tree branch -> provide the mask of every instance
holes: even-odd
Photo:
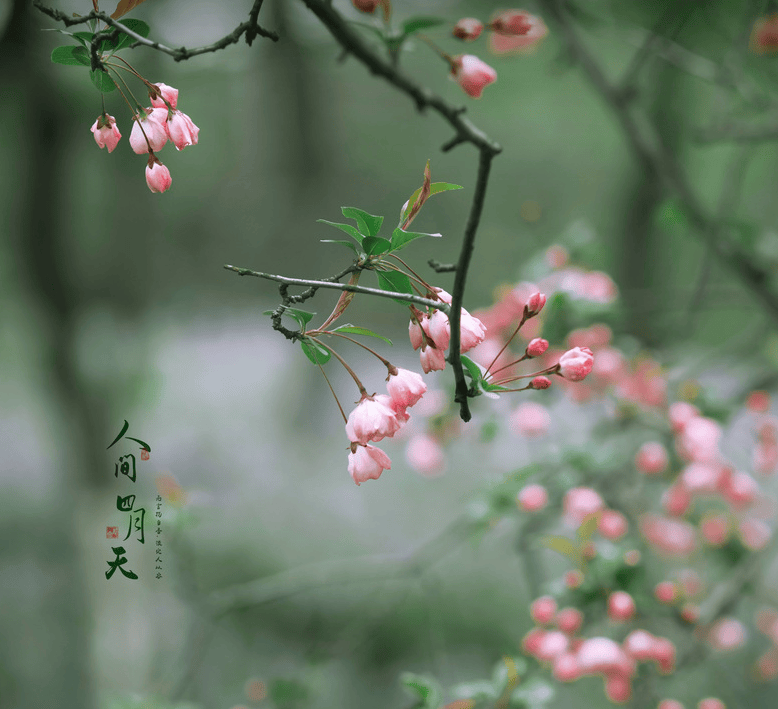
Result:
[[[623,93],[612,86],[599,65],[581,41],[566,14],[563,0],[545,0],[549,13],[558,23],[571,52],[618,119],[636,155],[645,168],[659,175],[663,180],[679,197],[692,224],[698,234],[722,263],[729,267],[758,298],[774,322],[778,324],[778,299],[769,287],[771,275],[765,268],[751,260],[738,245],[725,238],[725,228],[715,216],[709,216],[691,187],[674,155],[665,148],[655,128],[643,111],[626,101]]]
[[[412,294],[388,291],[381,289],[341,283],[327,280],[315,280],[292,278],[255,271],[226,264],[224,268],[244,276],[255,276],[283,284],[287,286],[305,286],[316,289],[320,288],[337,290],[400,300],[425,307],[433,307],[449,314],[451,306],[441,301],[428,299]]]
[[[92,20],[99,20],[132,38],[136,41],[132,46],[142,45],[160,51],[173,57],[175,61],[182,61],[198,55],[218,51],[238,42],[243,35],[249,47],[257,36],[265,37],[277,42],[279,38],[276,33],[262,28],[258,23],[258,15],[264,0],[255,0],[249,15],[249,20],[238,25],[234,31],[212,44],[192,49],[181,47],[176,49],[168,47],[160,43],[143,37],[105,13],[93,11],[85,15],[74,17],[70,17],[63,12],[47,7],[39,0],[33,0],[33,5],[40,11],[55,20],[62,23],[67,27],[86,23]]]
[[[463,143],[470,143],[478,149],[480,157],[477,182],[458,260],[450,313],[451,331],[448,359],[452,366],[456,384],[455,400],[460,404],[460,416],[465,422],[471,418],[468,403],[468,390],[461,362],[460,341],[460,315],[467,274],[482,210],[492,158],[503,149],[465,117],[463,108],[453,106],[426,88],[420,87],[397,69],[396,63],[382,57],[369,46],[358,32],[348,23],[325,0],[302,0],[305,4],[327,28],[346,53],[351,54],[365,65],[372,73],[382,77],[413,100],[420,112],[430,107],[447,121],[456,133],[441,149],[447,151]]]

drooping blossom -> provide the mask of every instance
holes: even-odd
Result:
[[[384,438],[393,436],[399,428],[400,424],[397,418],[397,413],[391,406],[391,399],[384,395],[377,395],[373,397],[365,396],[350,414],[346,426],[346,432],[350,441],[364,445],[371,441],[378,442]]]
[[[100,149],[107,147],[109,154],[113,151],[120,140],[121,136],[114,117],[104,113],[100,115],[91,128],[96,142]]]
[[[129,140],[131,147],[136,154],[144,154],[150,151],[157,152],[163,148],[169,138],[165,123],[167,109],[146,109],[135,116]]]
[[[431,345],[427,346],[422,345],[422,349],[420,353],[420,360],[422,368],[425,373],[429,373],[431,371],[439,371],[445,369],[445,355],[443,351]]]
[[[156,108],[167,108],[165,101],[167,101],[172,109],[176,109],[179,91],[176,89],[160,82],[155,85],[161,94],[161,97],[155,95],[150,97],[152,106]]]
[[[153,193],[161,193],[167,191],[170,187],[172,183],[172,178],[167,167],[158,161],[155,156],[150,156],[145,172],[147,185]]]
[[[165,123],[169,138],[174,144],[177,150],[181,150],[187,146],[197,144],[199,139],[199,128],[192,121],[189,116],[179,111],[175,110]]]
[[[396,368],[395,372],[389,375],[387,383],[387,388],[388,394],[392,401],[394,409],[405,408],[415,405],[427,390],[427,386],[419,374],[403,368]]]
[[[497,72],[491,67],[474,55],[460,55],[453,58],[451,75],[467,94],[474,98],[480,98],[484,88],[497,80]]]
[[[378,479],[385,469],[391,469],[391,461],[384,451],[371,445],[366,445],[354,444],[348,458],[348,471],[351,475],[355,483],[359,485],[369,479]]]

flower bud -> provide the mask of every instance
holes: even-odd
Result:
[[[172,183],[172,179],[168,168],[157,160],[150,158],[146,168],[146,181],[149,188],[153,193],[161,193],[167,191],[170,187]]]
[[[556,613],[557,607],[556,601],[550,596],[542,596],[531,603],[530,612],[532,618],[535,623],[544,625],[550,623],[553,619]]]
[[[544,376],[537,376],[531,381],[530,386],[532,389],[541,390],[547,389],[551,386],[551,382],[549,378]]]
[[[199,128],[195,125],[187,115],[179,111],[173,111],[172,116],[167,120],[165,124],[168,135],[178,151],[189,145],[193,145],[198,143]]]
[[[100,149],[107,147],[109,153],[113,151],[121,137],[121,135],[116,125],[115,118],[105,113],[100,115],[91,128],[96,142]]]
[[[591,350],[587,348],[582,348],[576,347],[563,354],[559,361],[559,373],[562,377],[571,381],[581,381],[591,372],[594,360]]]
[[[540,338],[535,338],[529,342],[525,352],[528,357],[538,357],[544,354],[548,348],[549,344],[547,340]]]
[[[583,622],[583,614],[578,608],[568,607],[559,611],[556,616],[556,623],[558,628],[563,632],[571,635],[577,632],[580,628]]]
[[[543,308],[546,302],[546,297],[544,293],[536,292],[530,296],[526,304],[527,312],[528,310],[528,317],[532,317],[538,314]]]
[[[374,13],[377,8],[381,3],[381,0],[352,0],[353,6],[358,10],[365,13],[370,14]]]
[[[545,507],[548,501],[548,495],[546,490],[543,486],[536,484],[524,486],[517,496],[517,502],[524,511],[531,512],[539,511]]]
[[[633,598],[627,593],[623,591],[616,591],[609,596],[607,605],[609,618],[616,622],[621,622],[629,620],[634,616],[636,608]]]
[[[678,595],[678,590],[676,584],[671,581],[664,581],[657,584],[654,589],[654,594],[658,601],[665,604],[670,604],[674,602]]]
[[[478,38],[482,32],[484,27],[483,23],[477,19],[473,18],[462,18],[455,25],[452,33],[454,37],[467,41],[472,41]]]
[[[420,354],[420,360],[422,368],[425,373],[429,373],[431,371],[439,371],[445,369],[445,355],[443,351],[432,346],[422,347]]]
[[[131,147],[136,154],[144,154],[150,151],[157,152],[163,148],[168,139],[168,135],[165,124],[167,109],[146,109],[134,118],[134,122],[129,140]]]
[[[474,98],[480,98],[484,88],[497,80],[497,72],[475,55],[460,55],[453,58],[453,65],[451,75],[468,95]]]
[[[667,468],[669,460],[667,451],[661,443],[657,442],[646,442],[639,449],[635,459],[635,464],[639,471],[647,475],[653,475],[661,473]]]

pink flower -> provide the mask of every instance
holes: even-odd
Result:
[[[162,149],[168,139],[165,123],[166,109],[146,109],[140,115],[135,117],[133,126],[129,140],[131,147],[136,154],[144,154],[150,151],[156,152]]]
[[[531,15],[522,10],[507,10],[499,13],[493,17],[490,26],[491,29],[502,34],[519,36],[527,34],[532,28]]]
[[[526,348],[525,352],[528,357],[538,357],[544,354],[549,345],[548,341],[541,338],[535,338],[531,340]]]
[[[519,405],[510,418],[510,425],[512,429],[520,435],[532,437],[542,436],[547,433],[551,422],[551,418],[547,410],[543,405],[533,402],[526,402]]]
[[[172,109],[176,109],[179,91],[176,89],[160,82],[154,85],[161,91],[161,97],[153,96],[151,98],[152,107],[168,109],[164,101],[167,101]]]
[[[631,595],[623,591],[616,591],[609,596],[607,605],[608,609],[608,615],[611,620],[617,622],[622,622],[628,620],[634,616],[636,608],[635,603]]]
[[[517,498],[518,503],[524,511],[533,512],[538,511],[544,508],[548,501],[548,495],[546,489],[542,486],[538,484],[532,484],[526,486],[518,493]]]
[[[495,70],[477,57],[473,55],[460,55],[453,58],[452,76],[467,94],[474,98],[480,98],[483,89],[497,80],[497,74]]]
[[[358,486],[363,482],[369,479],[378,479],[383,471],[391,468],[391,461],[387,455],[380,449],[370,445],[352,445],[352,450],[349,454],[348,459],[348,471],[351,475],[354,481]]]
[[[634,662],[616,641],[603,637],[592,637],[583,641],[576,652],[581,674],[604,674],[608,675],[619,674],[630,676],[635,670]]]
[[[601,511],[604,506],[604,502],[598,493],[591,488],[585,487],[579,487],[568,490],[563,499],[563,509],[565,521],[573,526],[580,526],[586,518]]]
[[[167,191],[170,187],[172,183],[172,179],[169,171],[167,167],[161,163],[154,157],[150,156],[146,169],[146,181],[149,188],[153,193],[161,193]]]
[[[425,373],[429,373],[431,371],[439,371],[445,369],[445,356],[443,351],[430,345],[431,346],[422,347],[420,354],[420,360],[422,368]]]
[[[667,450],[660,442],[647,442],[642,445],[637,454],[635,460],[635,464],[639,471],[647,475],[653,475],[661,473],[666,469],[669,461]]]
[[[583,614],[578,608],[569,607],[561,610],[557,613],[555,620],[558,628],[565,633],[571,635],[577,632],[580,628],[583,622]]]
[[[427,387],[422,378],[418,373],[402,368],[397,368],[395,373],[390,375],[387,384],[387,389],[389,396],[392,400],[394,409],[403,408],[415,405],[427,390]]]
[[[749,549],[753,551],[757,551],[763,549],[769,541],[772,535],[772,532],[768,524],[762,520],[749,517],[740,522],[739,528],[739,532],[742,543]]]
[[[392,437],[400,427],[396,412],[391,408],[391,399],[387,396],[380,395],[372,397],[365,396],[350,414],[345,427],[347,435],[350,441],[364,445],[371,441],[377,442],[386,437]]]
[[[632,692],[631,682],[628,677],[618,674],[614,674],[606,677],[605,686],[605,692],[608,699],[613,702],[618,703],[622,703],[626,702],[631,698]]]
[[[541,390],[548,389],[551,385],[551,380],[547,377],[543,376],[539,376],[532,379],[530,385],[532,389]]]
[[[543,625],[551,623],[557,611],[557,604],[553,597],[549,596],[542,596],[533,601],[530,608],[530,615],[535,623]]]
[[[420,434],[415,436],[410,440],[406,449],[406,457],[409,463],[415,470],[424,475],[429,476],[437,476],[441,474],[445,465],[445,459],[442,448],[436,439],[431,436],[424,434]]]
[[[543,308],[546,302],[546,298],[545,294],[538,292],[534,292],[529,298],[526,304],[527,312],[530,317],[538,314]]]
[[[424,314],[420,319],[420,323],[413,319],[410,320],[409,325],[409,336],[411,344],[414,350],[416,350],[420,348],[424,342],[424,333],[423,329],[425,321],[429,318]]]
[[[562,377],[571,381],[582,381],[591,371],[593,366],[594,360],[592,352],[587,348],[582,348],[576,347],[563,354],[559,361],[559,373]]]
[[[97,145],[101,148],[107,147],[109,153],[113,151],[121,137],[121,135],[113,117],[105,113],[100,115],[91,128]]]
[[[424,330],[433,341],[438,349],[444,350],[448,347],[450,339],[450,325],[448,317],[444,312],[437,310],[426,321],[427,326]]]
[[[486,335],[486,329],[481,321],[462,308],[460,318],[460,349],[463,354],[471,349],[482,343]]]
[[[655,586],[654,590],[654,594],[658,601],[665,604],[670,604],[674,602],[678,594],[678,590],[676,584],[671,581],[662,581]]]
[[[438,287],[433,287],[435,294],[436,298],[449,305],[451,305],[453,299],[452,295],[447,292],[443,289]]]
[[[552,673],[555,679],[562,682],[569,682],[574,681],[579,678],[580,673],[578,663],[575,654],[569,652],[565,652],[557,656],[554,660]]]
[[[171,141],[172,141],[178,151],[189,145],[193,145],[198,143],[199,128],[195,125],[187,115],[179,111],[174,111],[165,124]]]
[[[700,700],[696,709],[726,709],[725,704],[720,699],[716,698],[707,698]]]
[[[672,699],[663,699],[658,705],[657,709],[684,709],[684,705],[680,702],[676,700]]]
[[[720,650],[732,650],[741,646],[745,643],[746,635],[745,628],[741,622],[732,618],[724,618],[720,620],[711,628],[708,640],[713,647]]]
[[[606,510],[601,513],[598,523],[598,530],[601,535],[607,539],[616,540],[623,536],[628,531],[628,523],[623,514],[615,510]]]
[[[712,419],[696,416],[687,421],[677,440],[678,453],[688,460],[703,463],[711,463],[719,458],[719,443],[722,433],[721,425]]]
[[[656,638],[650,633],[641,629],[633,631],[627,635],[622,645],[623,649],[634,659],[640,661],[650,660],[654,658],[654,649]]]
[[[713,546],[719,546],[725,543],[729,535],[729,523],[727,517],[723,515],[712,515],[704,518],[700,524],[700,530],[704,540]]]
[[[455,25],[452,33],[454,37],[467,41],[472,41],[478,38],[482,32],[484,26],[482,22],[474,18],[462,18]]]

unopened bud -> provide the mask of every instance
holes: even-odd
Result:
[[[548,348],[549,344],[547,340],[540,338],[533,338],[528,345],[525,352],[528,357],[537,357],[543,355]]]
[[[482,32],[484,26],[482,22],[474,18],[462,18],[455,24],[452,35],[457,38],[468,41],[472,41],[478,38]]]
[[[526,306],[528,312],[528,316],[531,317],[537,315],[543,308],[546,302],[546,296],[539,292],[532,294],[528,300]]]
[[[533,379],[530,384],[530,388],[538,390],[548,389],[551,385],[550,379],[544,376],[538,376]]]

